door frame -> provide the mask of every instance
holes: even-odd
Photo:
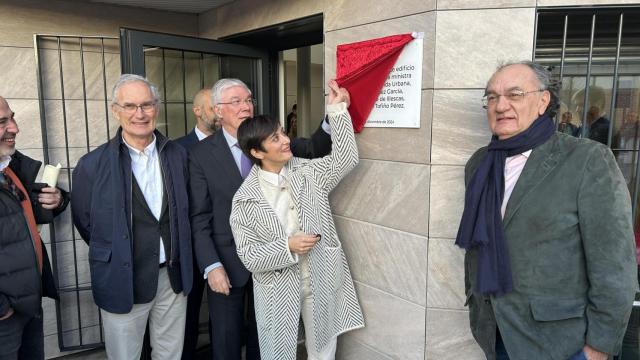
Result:
[[[261,107],[261,113],[272,114],[272,103],[270,93],[271,84],[276,80],[270,70],[271,63],[268,51],[255,47],[208,39],[139,30],[127,28],[120,28],[120,35],[121,72],[145,76],[144,47],[157,47],[175,50],[207,53],[224,56],[234,56],[252,58],[258,60],[256,86],[253,96]]]

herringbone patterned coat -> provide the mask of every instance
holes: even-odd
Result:
[[[291,197],[298,210],[298,220],[302,231],[311,234],[322,234],[321,239],[309,254],[309,259],[313,300],[313,327],[319,352],[334,336],[365,325],[347,262],[335,229],[328,198],[329,193],[358,162],[358,152],[349,115],[343,103],[328,107],[332,133],[333,146],[331,155],[311,161],[293,157],[287,164]],[[234,196],[230,221],[236,244],[238,254],[244,265],[253,273],[255,306],[262,360],[295,360],[300,313],[301,275],[297,256],[288,250],[288,237],[283,226],[261,192],[256,165]]]

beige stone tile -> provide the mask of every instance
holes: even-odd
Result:
[[[431,159],[431,164],[454,165],[464,165],[472,154],[479,148],[489,143],[491,135],[486,118],[486,114],[481,105],[481,100],[484,90],[435,90],[433,104],[433,119]]]
[[[572,6],[576,5],[578,6],[601,5],[613,5],[634,4],[638,4],[638,0],[537,0],[537,4],[539,7],[554,6]]]
[[[47,125],[47,137],[49,147],[87,147],[87,131],[89,134],[89,147],[98,146],[108,141],[107,130],[107,121],[109,121],[110,132],[109,135],[114,136],[118,123],[114,117],[110,110],[106,110],[104,100],[100,101],[94,100],[85,102],[81,100],[68,100],[64,102],[64,108],[62,100],[45,100],[45,114]],[[65,116],[66,118],[66,133],[65,130]]]
[[[64,50],[60,52],[50,49],[40,49],[40,62],[44,99],[61,99],[63,95],[61,87],[60,59],[62,63],[62,82],[64,86],[64,98],[77,100],[86,98],[90,100],[103,100],[106,96],[110,100],[112,87],[120,76],[120,54],[105,53],[103,62],[103,54],[96,52]],[[82,73],[82,63],[84,63],[84,77]]]
[[[335,0],[327,2],[327,8],[325,14],[325,30],[329,31],[364,24],[373,23],[392,18],[399,18],[436,9],[436,0],[407,0],[400,2],[392,3],[381,1],[351,0]]]
[[[394,359],[413,360],[424,360],[425,338],[425,308],[414,304],[363,284],[356,282],[356,288],[360,302],[362,306],[365,318],[365,328],[348,333],[342,337],[349,337]]]
[[[81,353],[84,351],[73,351],[61,352],[59,348],[58,334],[52,334],[44,337],[45,353],[45,359],[57,358],[64,355],[68,355],[76,353]],[[96,346],[100,345],[100,326],[90,326],[83,328],[82,333],[83,334],[82,343],[86,345],[93,344]],[[80,345],[79,333],[77,329],[66,331],[63,334],[63,344],[66,346],[75,346]],[[89,358],[85,353],[74,356],[75,359],[92,360],[102,360],[106,359],[106,353],[102,352],[97,353],[92,353]]]
[[[464,311],[441,310],[435,309],[427,309],[427,323],[426,346],[425,359],[450,360],[455,360],[459,359],[472,360],[484,360],[485,356],[473,338],[469,327],[468,316],[468,312]]]
[[[427,290],[426,286],[427,268],[427,238],[366,223],[336,216],[336,227],[346,253],[354,279],[360,282],[423,306],[426,306],[425,294]]]
[[[399,34],[415,32],[425,32],[423,51],[422,84],[423,89],[433,87],[435,51],[436,47],[435,29],[436,25],[436,20],[435,11],[418,14],[379,22],[335,31],[330,31],[325,33],[324,53],[325,59],[325,79],[331,79],[335,77],[336,61],[336,49],[337,45],[361,41]]]
[[[429,225],[430,237],[445,238],[452,239],[456,237],[458,227],[464,205],[464,170],[463,166],[437,166],[433,165],[431,169],[430,198],[431,198],[429,214],[430,213]]]
[[[88,259],[88,245],[81,240],[74,241],[61,241],[56,243],[56,247],[57,271],[55,272],[59,288],[68,288],[77,286],[87,285],[91,282]],[[53,257],[53,253],[49,254]],[[76,279],[76,274],[78,278]]]
[[[427,164],[429,163],[430,155],[430,144],[432,127],[431,123],[432,115],[432,90],[423,90],[421,101],[421,123],[419,129],[391,128],[364,128],[361,133],[356,135],[360,158]]]
[[[199,27],[197,36],[215,39],[226,36],[298,19],[308,16],[324,13],[327,1],[307,0],[298,0],[294,1],[284,0],[257,1],[253,0],[237,0],[218,8],[200,14],[197,22]]]
[[[391,360],[392,358],[368,346],[361,343],[346,334],[345,336],[338,337],[338,345],[336,353],[336,359],[341,360],[353,360],[357,359],[376,360]]]
[[[0,45],[33,47],[33,34],[59,34],[113,36],[118,36],[120,27],[136,28],[137,29],[196,36],[198,32],[198,17],[194,14],[189,14],[93,3],[73,1],[8,0],[0,3],[0,13],[9,14],[0,25]]]
[[[75,291],[67,292],[62,291],[59,293],[60,297],[60,315],[62,330],[64,333],[78,329],[80,323],[78,321],[78,299],[80,300],[80,307],[81,324],[83,329],[89,327],[98,325],[98,308],[93,301],[92,290],[84,290],[79,292],[79,297],[77,297]],[[44,334],[45,336],[57,333],[55,303],[52,299],[43,300],[44,328],[48,330]]]
[[[0,47],[0,69],[2,69],[2,80],[0,83],[0,96],[7,98],[38,98],[37,87],[35,57],[33,48],[4,47]]]
[[[32,158],[32,159],[43,162],[43,150],[40,146],[40,148],[25,148],[18,146],[18,150],[25,155]]]
[[[44,297],[42,300],[43,318],[43,329],[45,337],[49,335],[57,333],[57,328],[55,308],[55,300],[48,298]]]
[[[471,9],[494,8],[503,8],[526,7],[536,7],[536,0],[438,0],[437,5],[437,10],[464,9]]]
[[[53,147],[49,149],[49,155],[50,163],[55,164],[60,163],[63,168],[74,168],[80,158],[87,153],[86,147],[71,147],[67,149],[60,147]],[[64,176],[67,174],[63,172]],[[90,149],[93,150],[93,147]]]
[[[429,238],[429,249],[427,297],[427,306],[430,308],[440,308],[464,310],[465,295],[464,290],[464,250],[456,246],[453,239],[441,239]]]
[[[429,174],[429,166],[392,162],[361,160],[359,165],[348,175],[332,193],[330,197],[332,208],[335,214],[416,234],[427,236],[428,232]]]
[[[517,8],[507,9],[444,11],[438,12],[436,42],[435,73],[434,88],[484,88],[487,81],[499,63],[506,61],[530,60],[532,56],[535,15],[535,8]],[[509,31],[504,30],[504,19],[509,19]]]

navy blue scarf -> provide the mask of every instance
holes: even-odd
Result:
[[[467,250],[477,248],[478,253],[476,287],[474,291],[487,295],[500,295],[513,291],[513,286],[510,263],[502,221],[501,212],[501,206],[504,194],[504,170],[506,157],[515,155],[528,151],[546,142],[555,133],[555,125],[549,116],[543,115],[534,121],[530,127],[521,133],[505,140],[500,140],[494,135],[488,147],[488,152],[476,170],[467,187],[465,197],[465,206],[456,240],[457,245]]]

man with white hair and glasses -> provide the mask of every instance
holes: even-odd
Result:
[[[455,244],[465,249],[465,286],[472,333],[488,359],[507,360],[604,360],[619,351],[637,287],[634,241],[629,192],[611,151],[605,145],[557,132],[553,119],[558,108],[558,90],[547,70],[539,64],[524,61],[501,66],[488,81],[483,99],[489,127],[493,134],[489,145],[476,151],[465,166],[466,191],[464,211]]]
[[[179,359],[182,353],[187,297],[192,285],[193,276],[190,226],[188,217],[187,172],[187,154],[183,147],[169,140],[156,129],[159,100],[157,88],[146,79],[137,75],[123,74],[113,88],[111,110],[121,125],[114,138],[81,158],[73,173],[73,191],[72,208],[74,224],[82,237],[89,245],[89,259],[94,300],[101,310],[108,359],[139,359],[148,320],[153,359]]]

